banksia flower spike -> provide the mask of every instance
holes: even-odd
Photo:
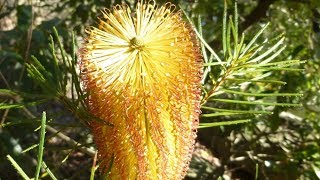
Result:
[[[109,173],[109,178],[114,179],[182,179],[186,173],[195,141],[200,111],[200,96],[201,92],[200,83],[202,75],[202,60],[196,38],[191,26],[182,20],[182,15],[180,11],[174,11],[175,6],[169,3],[158,8],[153,1],[144,2],[139,0],[134,13],[125,5],[117,5],[112,10],[106,9],[101,10],[103,15],[99,20],[98,27],[91,27],[86,31],[88,35],[80,52],[81,60],[80,66],[82,83],[89,94],[87,104],[91,113],[106,123],[99,121],[90,121],[91,128],[99,151],[100,166],[103,173]]]

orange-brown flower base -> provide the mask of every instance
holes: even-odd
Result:
[[[202,63],[198,45],[191,27],[181,19],[181,12],[172,12],[174,6],[170,4],[157,8],[152,1],[148,3],[138,2],[134,16],[126,6],[117,6],[111,11],[103,9],[103,17],[100,21],[98,28],[91,27],[87,30],[88,36],[81,52],[81,77],[85,90],[89,93],[88,106],[91,113],[95,116],[113,125],[107,125],[98,121],[91,121],[92,130],[99,152],[102,170],[105,174],[109,170],[109,178],[114,179],[182,179],[186,173],[193,149],[200,110],[200,82],[202,74]]]

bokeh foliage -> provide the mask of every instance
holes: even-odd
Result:
[[[316,0],[297,1],[293,0],[238,0],[239,28],[239,37],[245,32],[245,44],[251,40],[264,24],[271,23],[257,40],[256,44],[265,44],[267,49],[276,43],[281,35],[285,35],[284,44],[287,48],[274,60],[279,61],[301,59],[307,63],[295,65],[294,68],[302,68],[306,71],[276,71],[269,76],[287,83],[280,86],[272,84],[262,84],[248,85],[244,88],[250,92],[275,93],[303,93],[302,97],[292,97],[280,96],[266,100],[278,103],[301,103],[303,107],[267,106],[263,109],[273,114],[245,117],[252,119],[251,123],[202,129],[199,129],[199,143],[206,153],[194,155],[188,179],[213,179],[224,176],[254,179],[256,175],[261,179],[316,179],[320,166],[320,26],[320,1]],[[8,110],[1,108],[0,145],[0,179],[17,179],[18,175],[5,156],[9,154],[13,157],[27,174],[34,174],[36,167],[37,147],[22,154],[22,151],[39,143],[39,133],[32,131],[40,126],[42,111],[47,111],[47,123],[88,148],[93,146],[90,131],[74,117],[81,116],[82,109],[70,109],[73,105],[68,106],[62,94],[67,94],[70,99],[79,98],[71,90],[71,85],[65,82],[60,85],[62,89],[66,88],[64,92],[49,91],[42,87],[29,76],[26,63],[32,63],[39,71],[39,63],[45,68],[48,78],[55,82],[60,75],[54,74],[56,69],[55,58],[60,61],[58,65],[63,77],[68,77],[69,70],[62,61],[63,57],[75,61],[72,31],[75,35],[76,44],[81,44],[85,27],[94,24],[100,8],[105,7],[109,8],[114,4],[125,2],[133,7],[135,1],[112,0],[107,1],[97,0],[42,1],[38,2],[28,1],[11,1],[1,0],[0,5],[0,89],[9,89],[9,93],[5,91],[0,91],[0,103],[19,105],[27,108],[12,108]],[[44,160],[58,178],[89,179],[93,159],[89,153],[79,151],[79,147],[68,144],[51,132],[46,137],[45,143]],[[224,58],[222,39],[224,0],[176,0],[172,2],[181,6],[196,25],[201,24],[203,38],[220,57]],[[223,102],[214,101],[209,103],[210,107],[240,110],[257,110],[256,106],[236,105]],[[202,117],[201,122],[216,122],[230,120],[230,115],[221,117]],[[231,98],[237,100],[248,100],[237,94],[221,94],[214,98]],[[234,13],[234,0],[227,0],[229,15]],[[220,67],[213,66],[211,77],[217,77],[221,71]],[[235,84],[226,82],[223,87],[231,88]],[[55,25],[59,36],[52,30]],[[61,50],[57,39],[61,40]],[[160,4],[167,1],[159,0]],[[208,85],[213,82],[207,80]],[[71,101],[68,103],[82,103]],[[201,110],[206,113],[206,109]]]

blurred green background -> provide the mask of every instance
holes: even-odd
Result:
[[[264,23],[270,22],[270,26],[266,29],[257,43],[261,43],[266,39],[271,39],[284,33],[286,48],[277,59],[281,60],[294,59],[307,60],[300,66],[306,70],[302,72],[278,72],[273,75],[278,79],[288,83],[276,91],[283,92],[294,92],[303,93],[303,97],[277,97],[276,102],[301,103],[302,107],[291,108],[285,107],[272,108],[273,114],[266,116],[259,116],[253,123],[230,126],[200,129],[194,154],[186,179],[282,179],[320,179],[320,4],[320,0],[238,0],[239,26],[239,31],[245,33],[251,39]],[[53,34],[53,26],[57,28],[66,52],[71,56],[72,46],[71,32],[74,31],[78,45],[81,45],[82,39],[85,35],[84,30],[90,25],[95,25],[96,18],[100,13],[99,9],[105,7],[109,8],[118,3],[126,3],[133,7],[136,1],[100,0],[71,0],[67,1],[51,0],[0,0],[0,89],[8,89],[29,94],[20,100],[25,103],[32,102],[37,98],[36,94],[46,94],[27,74],[25,64],[31,61],[31,55],[35,56],[49,71],[53,69],[51,49],[49,45],[49,35]],[[13,156],[27,174],[34,174],[37,153],[34,149],[22,154],[22,151],[39,142],[38,132],[33,131],[39,126],[39,122],[27,116],[25,111],[21,109],[0,109],[0,179],[21,179],[6,157],[7,153]],[[44,160],[54,173],[58,179],[89,179],[92,162],[92,157],[67,144],[52,133],[48,133],[46,137]],[[223,0],[174,0],[173,4],[180,4],[189,15],[196,21],[200,15],[203,35],[209,45],[219,54],[222,50],[222,30]],[[93,145],[92,137],[88,128],[82,124],[58,101],[52,101],[28,107],[29,111],[39,118],[42,111],[47,111],[50,120],[48,123],[73,139],[89,147]],[[9,96],[0,93],[0,103],[11,103],[17,100],[15,96]],[[234,0],[227,0],[228,10],[232,15],[234,5]],[[274,92],[276,87],[271,86],[259,87],[265,91]],[[162,4],[168,1],[160,1],[156,2]]]

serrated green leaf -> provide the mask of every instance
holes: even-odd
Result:
[[[231,78],[227,78],[227,80],[233,81],[237,81],[243,83],[249,82],[256,83],[254,82],[261,83],[271,83],[284,85],[287,83],[283,81],[273,80],[264,80],[260,79],[262,80],[247,79]]]
[[[260,67],[262,68],[254,69],[250,69],[240,70],[240,72],[245,74],[246,73],[258,72],[273,71],[296,71],[300,72],[304,71],[304,69],[294,68],[289,68],[273,67]]]
[[[246,114],[244,113],[251,114],[271,114],[273,113],[269,111],[265,111],[251,110],[242,110],[226,109],[215,108],[211,107],[203,106],[200,108],[207,110],[219,112],[226,112],[241,113]]]
[[[286,67],[299,64],[305,63],[307,61],[293,60],[289,60],[285,61],[282,61],[270,63],[264,63],[266,64],[261,63],[255,64],[250,64],[250,63],[238,66],[238,67],[245,68],[255,68],[271,66],[280,67]]]
[[[297,107],[301,106],[301,104],[297,104],[283,103],[275,103],[269,102],[253,101],[244,101],[238,100],[222,99],[211,99],[211,101],[216,101],[229,103],[240,104],[256,105],[260,105],[277,106],[282,106],[293,107]]]
[[[245,112],[246,111],[242,112],[221,112],[206,114],[201,114],[201,117],[207,118],[210,117],[225,116],[239,115],[250,114],[260,114],[262,113],[258,113],[254,111],[249,111]]]
[[[255,93],[249,92],[251,93],[245,92],[241,92],[239,91],[224,89],[219,90],[227,93],[236,94],[247,96],[251,96],[264,97],[269,97],[286,96],[303,96],[303,94],[299,93]]]

